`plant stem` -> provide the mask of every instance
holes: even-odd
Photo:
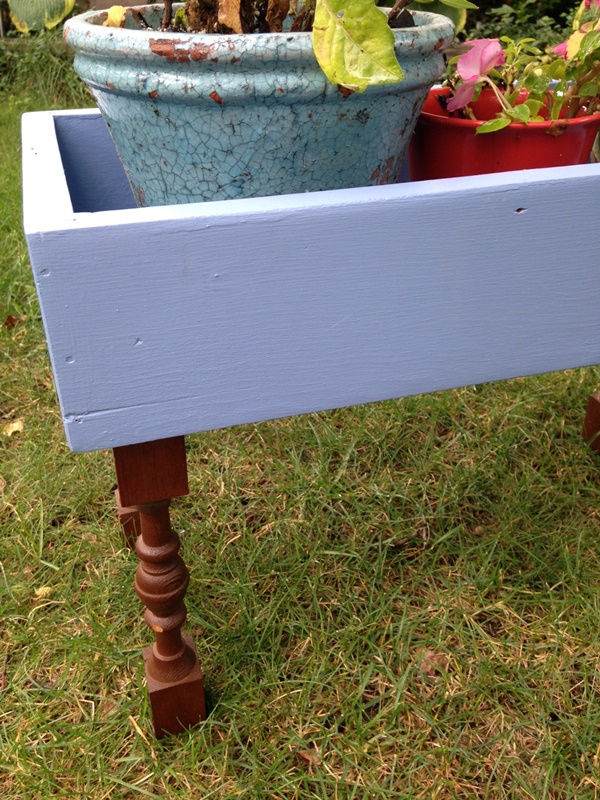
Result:
[[[172,6],[172,0],[164,0],[164,9],[162,23],[162,28],[166,29],[171,26]]]
[[[598,64],[591,69],[575,83],[570,86],[565,94],[565,99],[564,103],[567,107],[566,118],[573,118],[577,114],[586,98],[582,98],[578,94],[580,87],[588,82],[595,81],[600,75],[600,64]],[[593,101],[590,98],[590,103]]]
[[[291,27],[291,31],[296,32],[307,32],[312,30],[314,18],[315,4],[315,0],[308,0],[304,4],[301,11],[297,14]]]
[[[396,0],[393,6],[388,13],[387,18],[389,23],[397,18],[400,14],[409,4],[411,0]]]
[[[491,79],[484,75],[484,82],[489,85],[493,90],[501,106],[504,110],[508,110],[512,108],[511,104],[507,101],[504,93],[500,92],[498,88]]]

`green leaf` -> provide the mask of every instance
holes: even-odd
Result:
[[[560,80],[564,78],[565,72],[565,61],[561,58],[562,59],[557,59],[552,63],[545,69],[545,74],[549,80]]]
[[[478,9],[478,6],[472,3],[467,0],[440,0],[442,4],[448,6],[452,8],[463,9]]]
[[[74,8],[75,0],[9,0],[9,10],[14,26],[22,33],[28,33],[32,31],[39,31],[45,28],[51,29],[59,24]]]
[[[514,120],[518,122],[525,123],[529,121],[531,116],[531,112],[527,104],[523,103],[505,111]]]
[[[568,88],[568,84],[561,80],[554,88],[552,102],[550,110],[550,120],[556,120],[560,118],[560,114],[565,102],[565,93]]]
[[[600,32],[598,31],[592,30],[585,35],[582,40],[577,55],[577,57],[582,60],[594,53],[600,48]]]
[[[529,110],[530,117],[538,115],[540,109],[544,106],[544,102],[541,100],[537,100],[529,98],[525,102],[524,104]]]
[[[536,95],[543,95],[549,88],[552,79],[545,75],[537,75],[533,73],[526,76],[525,78],[519,86],[527,89],[532,93]]]
[[[587,97],[592,97],[596,95],[600,90],[600,85],[595,81],[590,81],[585,83],[579,88],[578,93],[580,96]]]
[[[466,23],[467,16],[467,12],[466,8],[451,6],[441,0],[419,0],[410,4],[410,9],[418,11],[424,11],[443,15],[447,17],[453,22],[455,29],[455,33],[462,31]]]
[[[312,37],[314,51],[319,64],[330,81],[359,92],[363,91],[370,85],[400,82],[404,76],[394,51],[394,35],[388,24],[386,15],[370,0],[316,0],[315,13]]]
[[[500,130],[508,126],[511,122],[511,120],[507,118],[499,118],[482,123],[482,126],[477,127],[475,133],[480,134],[490,133],[495,131]]]

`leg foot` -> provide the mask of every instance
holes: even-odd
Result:
[[[155,734],[157,738],[162,738],[166,733],[177,734],[196,725],[198,721],[206,718],[206,713],[202,672],[197,658],[193,641],[191,637],[184,637],[184,642],[194,658],[193,666],[189,673],[179,681],[172,683],[163,683],[153,677],[148,671],[148,662],[153,656],[153,648],[149,647],[144,650],[144,659],[146,663],[146,676]]]

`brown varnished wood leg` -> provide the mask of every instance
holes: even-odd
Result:
[[[145,620],[155,635],[155,644],[144,650],[145,669],[155,732],[159,739],[167,733],[178,733],[196,724],[206,717],[202,675],[192,638],[182,636],[182,627],[186,618],[184,599],[189,580],[187,568],[178,553],[180,542],[170,523],[169,510],[171,498],[188,494],[184,437],[168,439],[116,448],[114,452],[119,494],[119,506],[125,511],[133,511],[140,533],[134,546],[140,559],[134,585],[138,595],[146,607]]]
[[[118,487],[115,493],[115,498],[117,509],[118,520],[123,532],[124,544],[130,549],[134,549],[136,541],[141,532],[139,518],[139,514],[136,507],[124,507],[121,502]]]
[[[583,430],[583,436],[591,448],[600,452],[600,392],[589,396],[588,401]]]

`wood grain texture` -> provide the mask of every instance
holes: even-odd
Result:
[[[113,450],[118,487],[120,505],[126,507],[188,495],[188,484],[185,441],[183,436],[170,438],[117,447]]]
[[[100,449],[244,423],[600,362],[600,273],[594,237],[564,236],[564,230],[577,229],[581,208],[594,208],[600,188],[600,164],[352,190],[158,208],[73,213],[57,146],[51,140],[41,142],[39,115],[24,115],[25,228],[68,440],[72,450]],[[101,164],[106,140],[89,158]]]
[[[196,656],[194,666],[187,675],[176,683],[165,684],[154,679],[150,674],[146,673],[146,678],[155,735],[159,739],[168,734],[177,734],[196,725],[200,721],[206,719],[207,715],[202,671]],[[195,654],[195,647],[192,637],[184,637],[184,644]],[[142,651],[146,665],[153,654],[152,646]]]

